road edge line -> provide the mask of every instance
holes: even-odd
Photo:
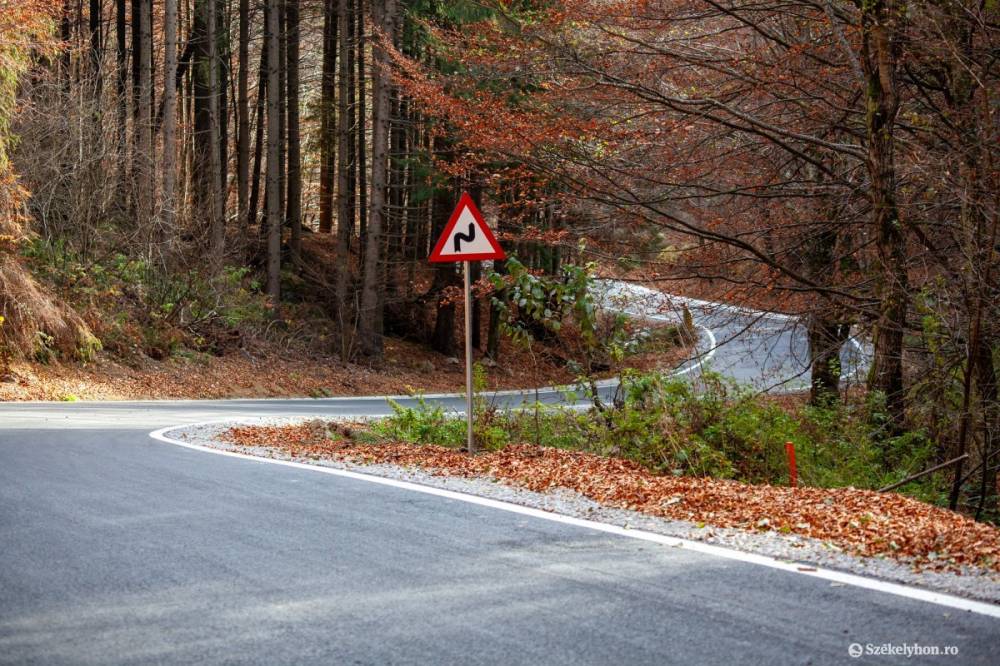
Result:
[[[417,492],[555,522],[705,554],[807,576],[965,611],[1000,619],[1000,606],[947,594],[837,571],[782,561],[767,556],[735,550],[706,543],[608,524],[541,510],[512,503],[434,487],[352,471],[293,461],[272,459],[198,445],[168,437],[165,433],[183,428],[230,421],[239,422],[238,418],[164,427],[149,433],[151,439],[196,451],[251,461],[305,470]]]

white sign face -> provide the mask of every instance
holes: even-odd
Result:
[[[486,234],[482,230],[478,221],[468,208],[463,209],[451,234],[439,253],[443,257],[458,255],[481,254],[494,252],[494,248]]]

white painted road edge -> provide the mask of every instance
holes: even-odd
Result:
[[[226,419],[193,424],[171,426],[151,432],[149,436],[155,440],[205,453],[305,470],[362,481],[445,498],[550,521],[687,550],[713,556],[757,565],[843,584],[993,617],[1000,618],[1000,606],[922,589],[846,573],[782,561],[766,556],[739,551],[695,541],[612,525],[544,511],[511,503],[443,489],[351,471],[297,462],[265,458],[193,444],[168,437],[165,433],[182,428],[222,422],[236,422],[242,419]]]

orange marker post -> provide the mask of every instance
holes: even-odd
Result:
[[[797,468],[794,444],[790,441],[785,443],[785,448],[789,471],[789,483],[791,487],[797,487]]]

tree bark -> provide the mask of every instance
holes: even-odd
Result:
[[[811,380],[810,403],[819,406],[836,401],[839,395],[841,372],[841,350],[849,335],[850,326],[835,316],[831,317],[825,309],[814,313],[809,317],[808,328]]]
[[[268,60],[267,56],[268,50],[266,44],[261,50],[258,80],[257,96],[255,106],[255,114],[256,120],[254,146],[254,161],[251,182],[251,191],[248,211],[247,224],[252,225],[257,222],[258,205],[260,198],[260,180],[264,147],[263,142],[266,110],[265,105],[268,76]]]
[[[127,134],[128,104],[127,83],[128,79],[127,66],[127,37],[126,0],[116,0],[116,56],[117,62],[116,85],[119,132],[119,148],[120,152],[123,177],[127,171]]]
[[[92,73],[94,77],[95,93],[96,99],[100,100],[103,85],[102,62],[103,47],[102,40],[102,0],[90,0],[89,9],[89,23],[91,46],[90,52]],[[100,109],[104,107],[99,105]]]
[[[336,11],[336,0],[324,0],[323,57],[321,86],[320,119],[320,201],[319,229],[321,233],[331,233],[333,226],[333,215],[336,165],[335,161],[336,149],[336,124],[335,105],[338,22]]]
[[[133,112],[137,118],[139,113],[140,67],[140,54],[142,50],[141,41],[141,19],[143,0],[131,0],[131,12],[130,16],[131,30],[131,64],[132,76],[131,83],[133,103]]]
[[[139,225],[149,224],[152,210],[153,182],[153,150],[151,129],[152,91],[152,74],[150,61],[152,32],[150,7],[148,3],[140,1],[138,23],[139,30],[138,43],[139,44],[137,77],[138,95],[137,114],[135,126],[136,140],[137,208]]]
[[[903,426],[905,418],[905,391],[903,373],[903,348],[908,300],[908,283],[905,243],[896,197],[896,184],[894,127],[899,105],[897,86],[898,46],[896,34],[899,9],[894,0],[877,0],[862,4],[861,22],[862,32],[862,64],[865,80],[867,158],[866,163],[869,178],[876,249],[880,264],[877,268],[877,287],[881,310],[874,334],[875,352],[869,378],[869,389],[884,395],[887,414],[893,429],[898,432]]]
[[[367,84],[367,74],[365,64],[365,0],[355,0],[354,21],[355,46],[357,70],[356,77],[356,148],[356,169],[358,181],[357,190],[357,214],[360,226],[359,231],[361,249],[364,253],[366,246],[366,230],[368,218],[367,205],[368,190],[367,175]],[[377,4],[385,0],[371,0]]]
[[[280,103],[281,92],[279,84],[280,44],[279,0],[267,0],[268,11],[267,16],[266,47],[268,56],[267,107],[267,167],[266,182],[267,258],[267,284],[266,289],[272,312],[276,318],[280,316],[280,270],[281,248],[281,219],[279,170]]]
[[[208,18],[209,68],[210,159],[208,166],[211,191],[210,242],[210,255],[213,266],[220,266],[223,258],[225,225],[224,215],[223,182],[224,168],[222,154],[223,136],[221,130],[222,102],[225,92],[220,83],[221,65],[219,55],[219,0],[207,0],[209,14]]]
[[[193,178],[195,216],[208,222],[210,258],[214,264],[220,262],[224,241],[224,221],[222,216],[221,185],[221,170],[219,148],[218,105],[218,75],[215,0],[196,0],[191,39],[194,47],[193,66],[194,108],[195,117]]]
[[[450,287],[457,287],[461,281],[453,263],[436,263],[434,267],[434,279],[429,293],[437,297],[436,317],[430,343],[434,350],[450,356],[455,354],[456,347],[455,324],[456,307]],[[445,187],[435,187],[432,202],[432,227],[431,238],[437,239],[443,232],[455,203],[450,191]],[[433,139],[434,153],[443,159],[451,161],[453,151],[444,138],[438,136]]]
[[[350,315],[347,295],[348,285],[352,271],[351,243],[354,230],[353,210],[351,204],[353,182],[350,161],[351,130],[349,109],[350,105],[351,51],[351,38],[349,4],[352,0],[338,0],[338,22],[340,26],[338,100],[338,162],[337,215],[337,262],[335,278],[336,301],[341,343],[341,358],[346,363],[350,342]]]
[[[219,180],[218,185],[218,214],[221,221],[220,227],[224,238],[227,197],[229,177],[228,167],[229,163],[229,110],[230,74],[232,59],[230,24],[226,10],[226,0],[216,0],[216,60],[218,64],[216,86],[216,120],[217,127]]]
[[[383,339],[379,309],[379,295],[383,287],[381,264],[383,239],[382,235],[386,222],[389,127],[391,111],[390,102],[390,79],[386,72],[390,63],[388,53],[381,43],[374,50],[373,90],[371,199],[370,214],[367,231],[362,282],[361,311],[359,315],[359,335],[363,352],[370,356],[381,356],[383,352]],[[390,39],[394,32],[395,10],[395,0],[373,0],[375,22],[381,30],[384,38]]]
[[[163,227],[159,239],[168,237],[174,232],[176,217],[176,157],[177,91],[174,81],[177,68],[177,39],[178,17],[177,0],[164,0],[164,51],[163,138],[162,175],[162,197]]]
[[[279,12],[279,64],[278,68],[279,100],[279,208],[282,213],[282,222],[283,226],[287,224],[286,209],[288,179],[287,174],[287,38],[286,11],[287,0],[280,0],[278,4]]]
[[[250,22],[249,11],[249,0],[239,0],[238,89],[237,98],[238,127],[237,166],[237,204],[239,224],[245,228],[251,223],[249,216],[250,142],[250,116],[248,83],[249,85],[249,26]]]
[[[286,215],[290,229],[290,249],[293,266],[298,264],[301,252],[302,222],[302,193],[299,100],[299,0],[286,0],[287,92],[287,100],[288,176],[288,186]]]

